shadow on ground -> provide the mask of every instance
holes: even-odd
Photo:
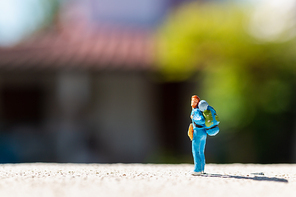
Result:
[[[204,177],[213,177],[228,178],[239,179],[243,179],[259,181],[266,181],[281,182],[288,183],[288,180],[283,178],[271,177],[267,177],[262,173],[252,173],[251,176],[241,176],[229,175],[213,174],[209,174],[207,173],[202,175]]]

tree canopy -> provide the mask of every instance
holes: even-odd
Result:
[[[158,52],[158,63],[160,72],[164,80],[171,81],[178,81],[187,80],[195,75],[193,74],[201,71],[202,80],[198,94],[216,108],[225,127],[229,129],[242,128],[249,125],[255,118],[258,119],[259,112],[263,112],[269,114],[280,114],[289,110],[291,105],[293,94],[295,70],[295,40],[291,39],[284,42],[279,40],[265,41],[259,40],[255,38],[249,33],[250,17],[250,9],[243,8],[235,5],[224,4],[190,3],[174,11],[160,29],[157,36],[159,45]]]

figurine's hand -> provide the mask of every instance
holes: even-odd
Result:
[[[191,114],[190,118],[193,119],[193,116]]]

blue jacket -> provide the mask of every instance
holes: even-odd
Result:
[[[192,118],[193,116],[192,120],[193,128],[195,130],[205,128],[205,119],[200,109],[198,108],[194,108],[191,113]]]

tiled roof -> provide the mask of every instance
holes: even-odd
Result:
[[[134,70],[146,70],[151,69],[154,59],[154,46],[152,34],[143,31],[123,30],[105,30],[103,29],[94,33],[88,33],[81,31],[70,33],[72,32],[48,33],[33,39],[27,40],[19,45],[8,48],[0,48],[0,69],[14,70],[15,69],[63,69],[72,68],[76,69],[107,70],[115,70],[120,69],[125,70],[129,69]]]

